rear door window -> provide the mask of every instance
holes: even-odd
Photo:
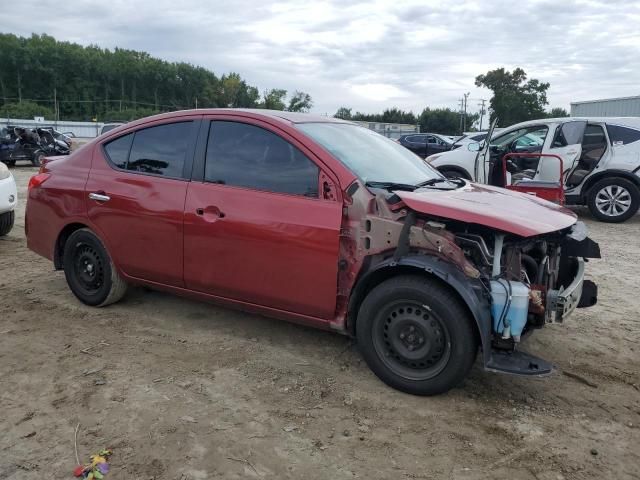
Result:
[[[209,182],[248,188],[265,191],[314,197],[318,198],[318,184],[319,168],[297,148],[276,134],[265,129],[252,125],[237,122],[215,121],[211,123],[206,155],[205,180]]]
[[[163,176],[171,178],[186,178],[184,171],[187,153],[195,139],[194,121],[188,121],[155,126],[142,129],[117,138],[105,144],[104,148],[107,158],[113,166],[125,170],[147,174]]]
[[[186,155],[189,145],[192,122],[182,122],[152,127],[136,131],[126,169],[132,171],[175,178],[182,178]]]
[[[586,126],[586,121],[573,121],[564,123],[557,129],[551,148],[559,148],[571,145],[576,145],[581,143],[583,138]]]
[[[609,137],[612,145],[626,145],[640,140],[640,131],[635,129],[630,128],[616,125],[607,124],[606,126]]]
[[[126,135],[118,138],[106,144],[105,150],[109,159],[116,167],[125,169],[126,167],[134,135],[133,133]]]

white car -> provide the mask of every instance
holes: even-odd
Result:
[[[562,179],[565,190],[566,203],[572,205],[587,205],[595,218],[607,222],[622,222],[635,215],[640,205],[640,118],[588,118],[567,117],[563,118],[534,120],[514,125],[492,135],[490,143],[471,143],[458,149],[433,155],[425,160],[448,177],[461,177],[478,182],[502,186],[502,158],[507,153],[532,153],[555,154],[563,160]],[[554,158],[529,157],[525,156],[510,161],[510,182],[514,184],[525,181],[558,182],[560,178],[559,162]]]
[[[14,220],[15,216],[14,211],[17,204],[17,190],[15,181],[13,176],[8,168],[5,164],[0,162],[0,236],[7,235],[11,230],[14,224]]]

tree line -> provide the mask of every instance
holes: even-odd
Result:
[[[129,120],[165,111],[193,108],[220,107],[259,108],[307,112],[313,105],[311,95],[297,90],[289,96],[287,90],[275,88],[260,92],[257,87],[250,85],[237,73],[229,73],[218,76],[208,69],[183,62],[169,62],[153,57],[146,52],[117,48],[112,50],[60,41],[48,35],[33,35],[27,38],[9,34],[0,34],[0,117],[29,118],[36,116],[69,120]]]
[[[476,77],[474,85],[492,90],[493,95],[489,103],[490,109],[490,117],[484,119],[483,128],[488,129],[490,122],[497,118],[500,126],[507,126],[524,121],[545,118],[565,117],[570,116],[564,108],[554,108],[549,111],[544,110],[548,104],[547,94],[550,84],[534,79],[527,80],[527,75],[523,69],[517,68],[512,72],[507,71],[502,67]],[[481,117],[476,113],[464,113],[447,108],[425,108],[418,116],[411,111],[404,111],[394,107],[377,114],[354,113],[351,108],[340,107],[334,116],[341,119],[386,123],[403,123],[421,126],[419,131],[446,134],[461,133],[462,125],[467,125],[468,130],[473,130],[472,126]]]

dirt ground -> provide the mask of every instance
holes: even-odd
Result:
[[[600,285],[598,306],[577,312],[563,325],[551,325],[529,338],[523,349],[553,361],[558,370],[549,378],[531,379],[485,373],[476,364],[469,379],[460,387],[440,397],[418,398],[386,388],[367,368],[354,345],[345,337],[142,289],[132,289],[123,302],[104,309],[84,307],[68,292],[63,273],[54,271],[51,263],[27,250],[23,229],[25,204],[21,202],[15,229],[0,242],[0,479],[70,478],[75,464],[74,429],[79,422],[77,446],[81,461],[106,446],[115,449],[107,479],[163,479],[192,480],[209,478],[376,479],[640,479],[640,302],[638,268],[640,257],[640,215],[620,226],[594,222],[585,210],[578,211],[603,249],[603,260],[589,262],[588,275]],[[14,168],[22,200],[33,168]]]

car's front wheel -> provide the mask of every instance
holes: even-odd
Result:
[[[64,247],[63,266],[67,282],[71,290],[78,299],[87,305],[102,307],[116,302],[122,298],[126,292],[127,284],[118,273],[106,249],[98,237],[90,229],[82,228],[72,233],[67,240]]]
[[[0,236],[4,236],[8,234],[12,229],[14,225],[15,215],[14,211],[11,211],[0,214]]]
[[[459,384],[467,375],[476,358],[478,347],[473,321],[468,311],[454,292],[435,279],[421,276],[398,276],[385,281],[373,289],[363,301],[357,318],[356,333],[358,343],[367,364],[380,379],[392,387],[405,392],[418,395],[433,395],[445,392]]]
[[[619,177],[609,177],[598,181],[589,191],[587,198],[587,204],[592,215],[599,220],[604,222],[615,223],[623,222],[635,215],[640,206],[640,190],[637,185],[627,179]]]

